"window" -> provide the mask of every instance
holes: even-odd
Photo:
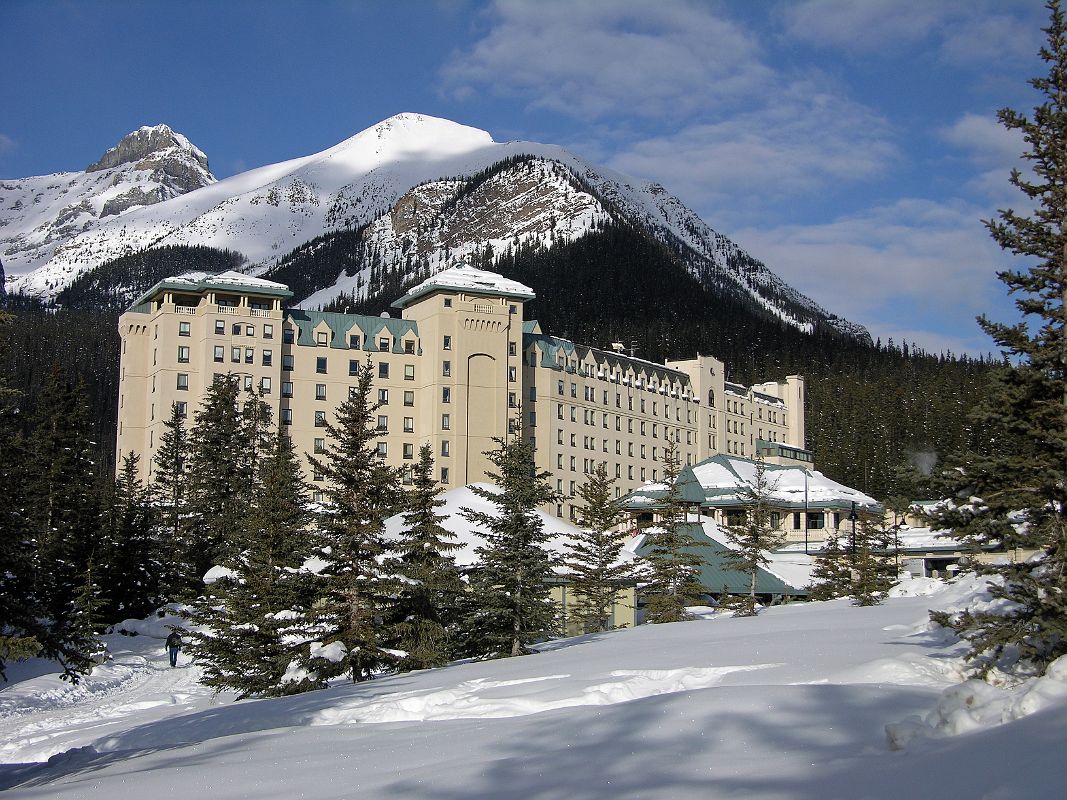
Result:
[[[452,337],[449,335],[444,335],[443,338],[443,342],[442,349],[448,351],[452,350]]]
[[[176,388],[179,390],[188,390],[189,386],[189,375],[186,373],[177,373],[177,379]]]
[[[324,474],[318,466],[313,466],[313,481],[324,481]]]
[[[772,511],[769,516],[770,516],[770,526],[772,529],[776,529],[780,527],[781,523],[781,516],[780,512]]]
[[[576,383],[571,382],[570,387],[570,394],[572,398],[577,398],[577,390]]]
[[[245,348],[244,360],[246,364],[254,364],[254,348]]]
[[[349,362],[348,373],[350,376],[354,376],[358,375],[359,367],[359,361],[356,359],[350,359]]]
[[[450,403],[450,387],[442,387],[442,403]]]
[[[442,440],[441,443],[440,454],[442,457],[446,457],[450,456],[450,444],[449,440]]]
[[[326,400],[327,394],[327,388],[326,384],[319,383],[315,385],[315,396],[316,400]]]
[[[513,366],[508,366],[508,382],[517,382],[517,368]]]
[[[413,433],[414,430],[413,417],[403,417],[403,431],[406,433]]]
[[[240,363],[242,355],[242,348],[238,347],[231,347],[231,361],[236,363]]]
[[[413,444],[411,443],[403,443],[402,448],[402,457],[405,459],[413,459],[414,455]]]
[[[268,367],[272,365],[272,350],[268,349],[264,349],[262,352],[262,366],[268,366]]]
[[[565,390],[565,383],[561,380],[557,380],[557,394],[563,397]]]
[[[449,467],[442,467],[440,471],[441,477],[439,482],[447,484],[449,481]]]
[[[225,335],[225,322],[222,320],[215,320],[214,331],[216,335]]]
[[[530,427],[536,427],[536,412],[531,410],[529,413],[529,423]]]
[[[243,385],[244,389],[248,391],[252,390],[253,386],[253,377],[250,375],[245,375],[243,381]]]
[[[389,340],[386,338],[380,338],[378,341],[378,347],[379,351],[386,352],[389,350]]]
[[[448,359],[442,362],[442,377],[451,377],[451,363]]]
[[[294,342],[294,331],[291,329],[283,329],[283,344],[287,344],[292,345]]]
[[[388,405],[389,401],[389,389],[378,389],[378,403],[381,405]]]
[[[441,430],[450,430],[450,414],[443,414],[441,421]]]
[[[264,324],[263,329],[263,338],[268,339],[273,339],[273,324]]]
[[[233,323],[231,330],[231,334],[236,336],[241,334],[242,330],[242,323]]]
[[[245,335],[251,337],[255,337],[255,329],[253,325],[246,325],[245,330]]]
[[[508,408],[517,408],[517,398],[515,392],[508,392]]]
[[[322,454],[326,452],[325,443],[325,438],[315,438],[314,443],[313,452],[316,454]]]
[[[316,340],[317,346],[328,346],[328,332],[324,331],[316,332]]]
[[[293,417],[291,408],[281,408],[280,411],[280,418],[281,424],[286,425],[291,425]]]
[[[321,374],[327,374],[327,357],[316,357],[316,373]]]
[[[447,308],[448,308],[452,307],[453,303],[452,302],[452,298],[444,298],[443,301],[443,306]]]
[[[282,369],[288,371],[292,371],[294,367],[294,358],[292,354],[283,354],[282,361]]]
[[[793,529],[797,530],[801,529],[801,512],[794,512],[793,517]]]
[[[190,322],[186,321],[179,321],[179,336],[187,337],[191,335],[191,327]]]
[[[177,357],[178,363],[189,363],[190,357],[190,348],[187,346],[178,346],[178,352]]]
[[[379,362],[378,367],[378,377],[381,379],[389,379],[389,366],[388,362]]]
[[[562,404],[557,404],[557,418],[561,420],[564,419],[564,408]]]
[[[263,377],[260,381],[260,391],[264,394],[270,394],[272,385],[270,377]]]
[[[563,445],[564,441],[564,434],[563,429],[557,429],[557,444]]]
[[[183,401],[179,401],[175,403],[177,410],[177,415],[182,418],[186,418],[188,406],[187,402]]]
[[[388,431],[388,419],[387,415],[377,415],[377,430],[382,431]]]
[[[352,399],[358,396],[358,387],[354,386],[348,386],[348,399]]]
[[[326,413],[323,409],[323,411],[314,411],[314,423],[315,427],[325,427],[326,423]]]
[[[377,454],[382,457],[386,457],[388,452],[387,442],[381,441],[376,445]]]
[[[414,340],[405,340],[404,345],[404,352],[407,354],[415,354],[415,344]]]
[[[508,350],[509,356],[513,356],[517,355],[517,343],[512,341],[508,345]]]
[[[808,512],[807,515],[808,528],[816,530],[823,529],[825,524],[825,516],[823,512]]]
[[[415,366],[412,364],[408,364],[404,366],[404,379],[412,381],[415,379]]]
[[[410,407],[414,407],[414,392],[410,390],[406,390],[403,394],[403,402],[404,406]]]

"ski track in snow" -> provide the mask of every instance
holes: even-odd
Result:
[[[178,668],[171,668],[165,654],[147,655],[127,651],[120,653],[75,685],[61,681],[53,675],[10,686],[0,692],[0,763],[20,763],[42,761],[71,747],[72,735],[89,743],[109,729],[133,727],[139,717],[154,719],[167,715],[164,707],[170,706],[174,713],[186,713],[200,704],[193,702],[199,695],[210,699],[212,692],[199,684],[200,670],[181,655]],[[160,650],[160,645],[153,640],[145,649]]]

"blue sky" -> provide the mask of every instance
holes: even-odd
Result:
[[[145,124],[168,123],[207,153],[216,177],[324,149],[395,113],[414,110],[486,129],[499,141],[518,139],[558,143],[598,163],[664,184],[706,220],[832,311],[867,325],[875,336],[918,343],[930,350],[985,352],[992,346],[973,322],[979,312],[1005,320],[1014,314],[994,273],[1015,264],[988,239],[980,220],[1022,201],[1006,179],[1024,144],[996,125],[995,110],[1006,105],[1029,111],[1037,98],[1026,81],[1043,70],[1037,55],[1047,14],[1039,0],[727,0],[716,2],[593,0],[386,2],[123,2],[2,0],[0,18],[5,40],[4,79],[0,84],[0,178],[82,169],[127,132]]]

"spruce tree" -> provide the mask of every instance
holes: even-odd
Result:
[[[206,587],[202,596],[195,602],[192,620],[198,626],[187,632],[190,652],[202,666],[205,685],[239,692],[239,698],[277,696],[318,688],[322,683],[304,675],[291,679],[285,676],[305,643],[302,621],[314,602],[314,578],[303,567],[312,552],[308,537],[308,495],[291,441],[283,430],[273,437],[270,450],[261,453],[262,463],[257,471],[260,485],[241,530],[237,549],[222,564],[229,572]]]
[[[252,484],[246,452],[252,445],[248,427],[239,407],[240,392],[236,376],[228,375],[216,378],[210,386],[195,417],[195,423],[189,435],[189,464],[186,483],[188,517],[181,526],[180,561],[190,565],[191,574],[185,576],[186,589],[196,589],[209,568],[233,556],[236,536],[240,530],[252,496]]]
[[[154,516],[148,492],[139,478],[139,454],[127,453],[105,502],[103,531],[97,552],[99,581],[106,587],[109,602],[105,613],[115,620],[127,618],[141,618],[160,605],[159,583],[160,557],[154,535]]]
[[[545,547],[554,535],[545,530],[536,509],[543,504],[558,502],[559,496],[548,483],[549,473],[536,471],[532,445],[522,437],[496,440],[498,448],[485,453],[495,470],[487,474],[499,491],[476,486],[470,487],[474,493],[495,507],[492,513],[463,508],[464,518],[484,528],[484,544],[477,548],[479,561],[469,574],[471,592],[469,613],[463,623],[466,654],[480,658],[520,656],[530,652],[529,645],[556,634],[558,607],[551,599],[549,581],[553,577],[552,560]]]
[[[850,555],[851,571],[851,594],[854,604],[862,606],[878,605],[897,579],[893,531],[879,519],[865,516],[857,527]]]
[[[372,372],[370,361],[359,373],[356,390],[338,409],[336,420],[325,424],[326,450],[324,457],[306,456],[313,467],[326,481],[324,508],[317,521],[319,554],[326,564],[320,575],[319,599],[308,613],[308,636],[332,650],[308,649],[307,662],[308,670],[323,679],[347,673],[354,682],[369,679],[375,671],[395,666],[397,658],[388,645],[388,619],[397,584],[383,564],[391,549],[385,537],[384,522],[399,506],[398,474],[379,455],[375,442],[385,434],[377,429],[375,416],[380,405],[371,402]],[[334,660],[315,654],[329,651]]]
[[[34,656],[41,650],[44,631],[40,623],[41,616],[34,593],[33,554],[34,541],[29,514],[29,489],[26,466],[28,459],[27,448],[19,430],[18,393],[8,388],[0,378],[0,488],[0,560],[0,678],[4,677],[4,666],[10,660]],[[5,315],[0,314],[0,324],[8,324]]]
[[[578,496],[582,503],[578,511],[578,524],[581,530],[567,546],[568,554],[565,564],[568,572],[568,589],[574,599],[574,615],[584,632],[602,632],[611,629],[610,620],[613,607],[624,584],[635,578],[632,564],[620,560],[625,539],[615,530],[623,518],[622,503],[613,496],[614,478],[609,478],[605,464],[601,462],[578,489]]]
[[[93,643],[87,627],[78,622],[76,602],[82,587],[82,580],[98,541],[100,524],[97,476],[93,456],[94,444],[88,437],[89,425],[83,385],[74,385],[54,368],[42,394],[35,417],[28,505],[31,527],[36,540],[34,556],[35,592],[39,608],[45,619],[46,654],[54,655],[69,676],[88,670]]]
[[[648,551],[644,557],[649,579],[645,588],[646,600],[646,621],[650,623],[670,623],[691,619],[686,607],[699,604],[709,590],[700,583],[700,573],[704,560],[697,550],[701,545],[685,533],[687,514],[679,489],[680,462],[675,442],[670,441],[664,451],[662,459],[663,479],[667,491],[661,501],[660,518],[655,526],[646,530],[646,544]]]
[[[440,666],[448,662],[452,651],[450,628],[466,588],[451,552],[461,547],[455,540],[455,535],[440,525],[445,518],[436,512],[443,502],[439,497],[441,487],[433,477],[434,462],[431,445],[425,443],[419,450],[419,459],[413,471],[413,489],[408,493],[399,542],[395,542],[396,554],[395,569],[402,578],[393,611],[395,648],[404,653],[396,667],[402,671]]]
[[[157,540],[162,562],[159,580],[162,599],[170,601],[183,596],[188,588],[197,586],[202,573],[198,576],[183,534],[186,512],[188,449],[189,445],[185,422],[178,405],[174,403],[164,427],[154,459],[151,491],[152,501],[158,512]]]
[[[743,520],[737,524],[725,526],[724,533],[734,547],[724,555],[724,567],[746,573],[749,577],[749,593],[736,613],[740,616],[754,616],[759,612],[756,595],[758,571],[769,564],[768,552],[782,546],[785,540],[785,533],[772,527],[770,521],[771,505],[775,484],[768,479],[765,461],[757,456],[753,462],[754,470],[752,478],[738,486],[738,495],[744,515]]]
[[[1010,182],[1022,191],[1032,212],[1000,211],[998,219],[985,223],[997,244],[1024,260],[1024,268],[999,273],[1024,318],[1016,325],[999,324],[983,317],[978,322],[1000,347],[1006,359],[978,411],[979,419],[1006,433],[1007,446],[991,452],[974,452],[959,458],[946,475],[956,505],[940,514],[935,526],[952,530],[966,545],[1034,555],[1004,564],[978,565],[979,570],[1000,580],[990,582],[990,593],[1008,602],[1002,609],[957,615],[935,614],[934,619],[955,629],[970,645],[969,655],[981,675],[1018,657],[1026,668],[1040,673],[1056,658],[1067,653],[1067,460],[1067,148],[1067,23],[1059,0],[1049,2],[1050,21],[1040,56],[1048,64],[1048,74],[1030,81],[1042,98],[1030,116],[1006,108],[997,115],[1007,129],[1021,133],[1029,146],[1023,157],[1030,163],[1029,175],[1014,169]]]
[[[852,576],[848,553],[841,546],[838,530],[831,528],[823,545],[813,560],[809,598],[817,601],[834,599],[848,596],[851,588]]]

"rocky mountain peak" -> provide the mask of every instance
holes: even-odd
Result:
[[[134,164],[141,169],[140,162],[157,162],[169,156],[183,155],[192,158],[203,170],[208,171],[208,160],[206,155],[192,144],[186,137],[174,131],[167,125],[162,124],[154,126],[144,126],[124,136],[116,146],[107,150],[99,160],[86,168],[86,173],[110,169],[126,164]]]

